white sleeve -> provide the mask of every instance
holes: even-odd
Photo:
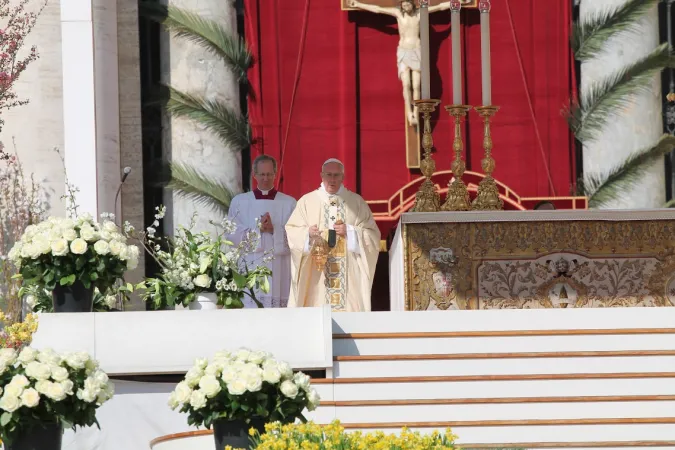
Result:
[[[308,235],[306,239],[303,251],[305,254],[309,254],[310,252],[310,244],[309,232]]]
[[[347,225],[347,249],[348,251],[356,254],[360,254],[360,248],[356,230],[354,228],[352,225]]]

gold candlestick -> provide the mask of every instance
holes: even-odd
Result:
[[[483,117],[484,123],[484,139],[483,144],[485,155],[481,162],[482,168],[485,174],[485,178],[480,182],[476,199],[473,202],[473,209],[480,210],[499,210],[503,209],[503,201],[499,196],[499,192],[495,181],[492,176],[495,166],[495,162],[491,154],[493,146],[490,130],[490,122],[491,118],[500,108],[496,106],[483,106],[475,108],[479,115]]]
[[[464,173],[466,169],[466,165],[462,157],[462,153],[464,145],[461,130],[461,119],[466,116],[471,107],[467,105],[450,105],[445,108],[455,120],[455,134],[453,144],[454,154],[454,159],[451,167],[454,180],[448,184],[448,191],[445,203],[441,206],[443,211],[466,211],[471,210],[471,206],[470,199],[467,187],[462,179]]]
[[[416,195],[415,205],[412,209],[413,212],[437,212],[440,208],[440,195],[435,189],[434,185],[431,178],[435,171],[435,162],[431,155],[431,151],[433,147],[433,140],[431,131],[430,116],[435,111],[436,106],[440,104],[440,100],[432,99],[414,100],[415,105],[423,117],[423,131],[422,144],[424,152],[424,157],[420,164],[420,168],[426,179],[422,184]]]

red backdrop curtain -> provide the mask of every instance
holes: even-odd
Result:
[[[346,164],[346,187],[361,193],[366,200],[384,200],[420,174],[406,168],[403,100],[396,67],[397,34],[395,19],[366,12],[346,12],[340,10],[340,0],[245,0],[245,32],[256,61],[250,73],[251,92],[249,111],[255,142],[251,157],[266,153],[282,161],[280,190],[296,197],[318,187],[320,166],[329,157],[337,157]],[[502,107],[493,124],[494,154],[497,164],[495,178],[508,185],[521,196],[569,196],[574,176],[571,137],[561,111],[569,101],[572,71],[569,47],[570,0],[494,0],[491,14],[493,103]],[[440,98],[443,106],[451,103],[451,54],[449,13],[441,12],[431,15],[432,97]],[[473,106],[481,103],[480,31],[478,10],[463,10],[462,24],[465,86],[465,101]],[[449,116],[443,109],[434,116],[434,136],[437,170],[450,170],[452,150],[452,129]],[[480,172],[482,152],[482,124],[472,111],[465,131],[467,169]]]

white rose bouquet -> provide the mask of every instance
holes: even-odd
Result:
[[[33,428],[41,427],[49,423],[58,423],[65,427],[90,426],[96,423],[96,409],[112,397],[114,389],[106,374],[98,368],[98,363],[85,352],[68,353],[60,355],[50,349],[38,350],[31,347],[25,347],[19,352],[10,348],[0,349],[0,436],[5,443],[11,443],[31,432]]]
[[[155,236],[156,227],[164,216],[165,207],[158,207],[154,223],[139,240],[160,267],[159,277],[148,279],[139,285],[144,300],[152,305],[152,309],[162,309],[180,304],[187,306],[196,299],[196,294],[203,292],[216,293],[219,305],[229,308],[242,308],[244,295],[248,295],[262,308],[262,304],[255,297],[255,291],[269,292],[269,277],[271,272],[263,263],[252,269],[245,264],[245,256],[255,251],[260,239],[256,233],[250,233],[236,246],[226,238],[236,230],[236,225],[226,217],[221,223],[213,223],[214,233],[193,231],[196,216],[193,217],[192,224],[187,228],[181,226],[177,229],[173,238],[161,239]],[[264,262],[271,256],[267,255],[260,259]]]
[[[30,285],[38,284],[51,291],[57,286],[71,286],[79,281],[88,289],[96,287],[102,292],[106,292],[128,270],[133,269],[138,265],[139,253],[138,247],[126,244],[126,238],[114,222],[106,220],[101,223],[95,222],[88,213],[73,219],[52,217],[36,225],[28,226],[21,237],[8,254],[9,259],[15,263],[24,282]]]
[[[266,352],[253,351],[243,348],[235,352],[223,351],[217,353],[212,360],[198,359],[170,396],[169,407],[188,414],[188,424],[198,426],[202,425],[208,428],[216,421],[241,421],[248,423],[252,420],[263,419],[266,423],[279,421],[285,423],[293,422],[298,418],[305,422],[303,410],[313,411],[318,406],[320,399],[318,394],[310,385],[310,377],[300,372],[294,374],[290,366],[285,362],[278,361]]]

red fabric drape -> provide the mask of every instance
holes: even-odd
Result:
[[[251,155],[269,154],[283,161],[280,190],[297,197],[317,187],[321,162],[336,156],[346,164],[346,186],[361,193],[366,200],[385,200],[420,173],[406,169],[403,101],[396,68],[397,34],[395,19],[366,12],[343,12],[337,0],[245,0],[246,38],[257,60],[249,75],[252,93],[249,102],[249,113],[256,143]],[[571,5],[567,0],[493,0],[491,27],[493,103],[502,107],[493,124],[494,156],[497,162],[495,177],[522,196],[568,195],[573,177],[571,136],[560,110],[569,102],[572,69],[569,54],[569,24],[571,20]],[[452,102],[449,13],[441,12],[431,16],[432,97],[441,98],[443,106]],[[480,105],[481,96],[479,12],[467,9],[463,14],[463,32],[465,99],[469,104]],[[437,170],[450,169],[452,149],[452,127],[448,114],[442,110],[435,115],[434,130]],[[482,154],[482,125],[477,115],[471,112],[465,134],[468,169],[479,171]]]

